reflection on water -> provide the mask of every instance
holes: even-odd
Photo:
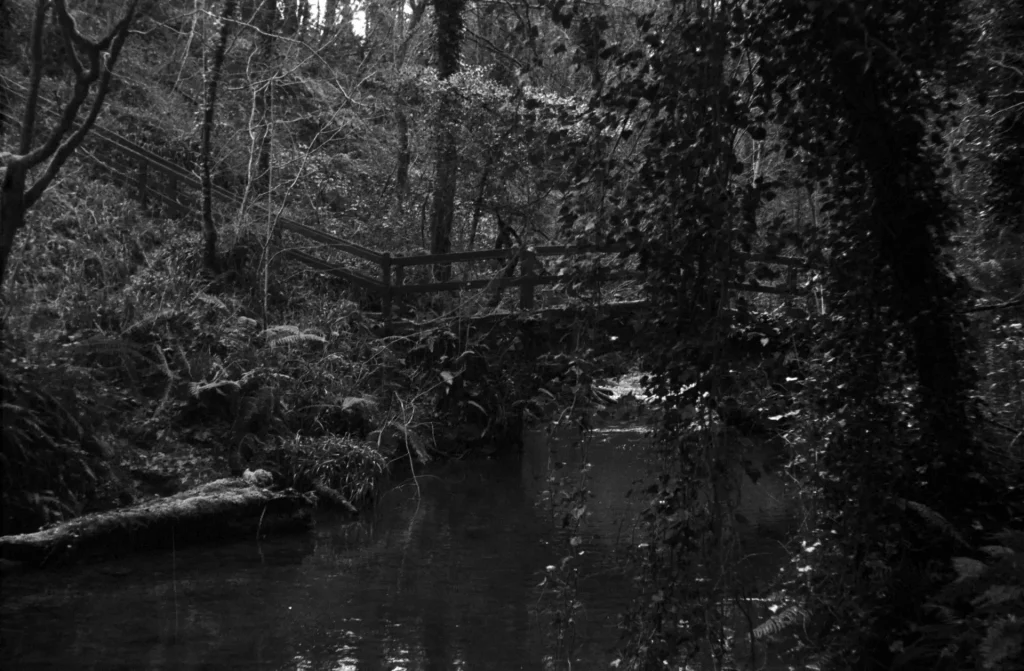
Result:
[[[573,472],[581,456],[570,435],[551,442],[539,433],[528,440],[522,457],[449,464],[415,480],[397,485],[383,496],[371,520],[355,524],[321,519],[314,535],[154,554],[61,572],[6,576],[0,601],[0,667],[7,669],[310,669],[353,670],[542,669],[551,645],[551,591],[541,586],[547,566],[565,554],[566,540],[560,517],[542,502],[560,486],[548,477],[552,472]],[[643,435],[639,431],[601,431],[584,456],[593,466],[589,486],[593,493],[578,549],[582,607],[574,635],[574,668],[607,668],[617,643],[616,620],[630,600],[630,582],[622,572],[624,549],[633,537],[636,508],[624,495],[643,474]]]

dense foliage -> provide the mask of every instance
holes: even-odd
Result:
[[[746,397],[775,422],[789,417],[785,433],[794,474],[814,496],[813,525],[803,547],[817,549],[795,591],[804,597],[762,634],[814,612],[808,638],[832,663],[853,668],[955,668],[972,658],[992,669],[1021,654],[1014,615],[986,622],[985,642],[968,634],[972,625],[928,608],[955,575],[956,557],[991,541],[1015,516],[1007,496],[1019,482],[1019,458],[986,445],[967,312],[968,285],[958,274],[950,244],[964,222],[949,184],[953,169],[971,169],[946,136],[962,119],[964,69],[971,64],[967,7],[955,2],[907,3],[807,2],[720,3],[680,2],[638,21],[647,49],[608,49],[607,57],[620,77],[596,99],[587,120],[616,141],[646,140],[634,155],[611,151],[613,140],[599,139],[600,161],[579,167],[573,189],[578,198],[563,214],[568,231],[585,238],[624,240],[637,255],[655,313],[645,328],[658,355],[648,358],[649,388],[665,405],[666,473],[652,490],[650,526],[656,540],[640,558],[652,596],[631,618],[628,657],[636,668],[656,668],[685,658],[731,660],[744,649],[728,609],[715,605],[749,587],[729,571],[743,551],[730,533],[737,486],[727,475],[742,461],[745,408],[734,399],[736,377],[745,377]],[[793,304],[778,306],[774,326],[752,322],[750,304],[732,300],[727,287],[751,271],[742,252],[795,252],[820,265],[820,305],[811,315]],[[749,361],[729,351],[730,342],[747,340],[752,330],[769,350],[792,350],[760,365],[769,387],[760,395],[750,389]],[[998,194],[987,216],[1002,221],[1020,209],[1006,203],[1005,157],[1017,147],[1010,141],[993,160],[990,194]],[[811,222],[779,212],[772,200],[810,200]],[[595,217],[584,204],[594,181],[603,192],[602,208]],[[999,588],[998,604],[1015,599],[1020,572]],[[1015,125],[1011,111],[997,122],[1001,140]]]

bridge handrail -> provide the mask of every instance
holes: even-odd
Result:
[[[428,254],[401,256],[392,256],[393,267],[403,267],[501,259],[509,258],[519,253],[522,248],[513,247],[511,248],[456,252],[441,254]],[[624,243],[600,247],[569,245],[536,246],[529,250],[537,257],[564,256],[591,254],[618,254],[628,250],[629,246]],[[736,254],[742,260],[794,267],[804,267],[808,265],[806,259],[790,257],[775,257],[762,254],[750,254],[741,252]]]
[[[387,255],[362,246],[339,237],[282,217],[279,221],[278,226],[283,229],[291,231],[325,244],[331,247],[336,248],[355,256],[379,265],[383,263]]]

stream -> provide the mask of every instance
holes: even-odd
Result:
[[[539,431],[527,435],[523,455],[449,463],[387,489],[369,519],[357,523],[321,517],[313,534],[139,555],[127,559],[51,572],[5,575],[0,603],[0,666],[4,669],[275,669],[361,671],[552,669],[551,655],[570,656],[575,669],[609,668],[619,641],[617,623],[632,598],[632,583],[625,570],[625,551],[634,541],[641,502],[625,495],[646,473],[647,440],[642,427],[618,426],[599,429],[584,455],[571,431],[550,437]],[[552,472],[577,473],[581,457],[591,464],[588,485],[594,495],[578,533],[579,609],[576,621],[559,647],[554,626],[563,595],[553,588],[549,568],[567,554],[569,532],[548,504]],[[785,486],[768,474],[743,501],[745,519],[766,523],[785,514]],[[770,548],[757,564],[770,570],[781,560]]]

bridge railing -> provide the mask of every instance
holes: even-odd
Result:
[[[395,302],[406,296],[455,291],[519,288],[519,309],[530,310],[535,307],[537,287],[563,284],[570,278],[564,275],[550,274],[542,271],[541,259],[547,257],[616,256],[627,250],[626,245],[616,245],[599,248],[567,245],[542,246],[403,256],[393,256],[388,253],[366,253],[365,247],[354,251],[340,239],[318,231],[310,237],[379,265],[376,277],[327,262],[295,249],[285,253],[317,269],[351,281],[355,284],[380,296],[382,317],[386,328],[390,328]],[[505,261],[505,268],[497,270],[497,276],[445,281],[407,282],[410,267],[479,262],[477,261]],[[735,291],[785,295],[798,293],[796,280],[801,270],[806,269],[807,263],[804,259],[741,253],[741,258],[750,263],[780,266],[786,269],[785,282],[779,286],[748,283],[730,283],[729,288]],[[598,273],[598,282],[605,284],[640,278],[636,271],[607,268],[607,272]],[[514,274],[507,274],[508,265],[516,256],[519,260]]]
[[[394,257],[390,258],[390,265],[395,271],[394,278],[389,287],[391,295],[395,296],[475,289],[492,289],[519,288],[519,308],[528,310],[534,308],[536,287],[566,282],[567,277],[543,272],[540,258],[591,255],[612,255],[624,250],[625,246],[600,248],[561,245],[557,246],[516,247],[497,250],[487,250]],[[406,269],[417,266],[433,266],[457,263],[469,263],[488,260],[504,261],[506,265],[502,276],[496,277],[420,283],[406,283]],[[631,273],[619,271],[604,274],[602,280],[606,282],[636,277]],[[518,274],[508,274],[508,264],[517,259]],[[382,277],[388,282],[387,273],[382,271]]]

